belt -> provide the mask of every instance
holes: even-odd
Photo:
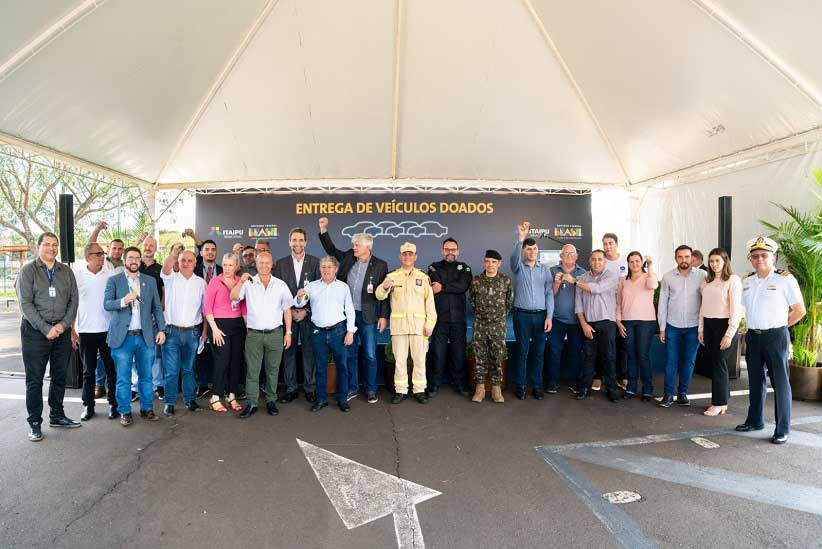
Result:
[[[197,330],[201,329],[201,324],[196,325],[188,327],[183,327],[170,324],[169,323],[168,328],[169,328],[180,331],[190,331]]]
[[[536,310],[528,310],[514,307],[514,311],[517,312],[528,314],[535,314],[546,313],[546,309]]]
[[[143,332],[142,329],[137,329],[139,330],[128,330],[127,333],[129,335],[133,335],[137,336],[142,335]]]
[[[322,327],[315,325],[316,328],[323,331],[332,331],[338,328],[343,327],[345,326],[346,322],[347,321],[341,321],[336,324],[332,326],[328,327]]]
[[[278,328],[272,329],[259,329],[247,328],[248,332],[264,334],[270,334],[275,332],[281,328],[279,326]]]
[[[783,326],[781,327],[774,328],[768,329],[753,329],[749,328],[748,331],[758,335],[769,333],[771,332],[784,330],[787,326]]]

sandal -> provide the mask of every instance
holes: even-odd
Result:
[[[238,402],[236,398],[231,400],[228,403],[232,410],[236,411],[240,411],[243,410],[243,406]]]
[[[209,409],[217,413],[225,413],[228,411],[220,400],[215,400],[217,401],[210,402],[208,408],[209,406]]]

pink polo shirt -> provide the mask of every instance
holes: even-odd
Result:
[[[244,300],[237,304],[236,309],[232,309],[232,303],[230,297],[230,291],[223,280],[223,274],[213,278],[207,286],[204,303],[204,315],[212,314],[215,318],[238,318],[247,314],[246,304]],[[235,283],[239,283],[240,277],[235,275],[234,277]]]
[[[617,292],[617,321],[634,320],[652,321],[656,319],[656,313],[653,302],[654,292],[658,285],[658,280],[656,274],[646,273],[642,273],[630,279],[621,277]]]

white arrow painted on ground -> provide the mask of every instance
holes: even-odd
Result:
[[[350,460],[298,439],[299,445],[326,493],[347,528],[352,529],[393,513],[397,541],[399,549],[424,549],[423,536],[415,505],[442,494],[439,492]]]

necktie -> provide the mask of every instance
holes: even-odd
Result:
[[[208,266],[207,269],[206,279],[205,279],[208,284],[212,278],[212,272],[213,266]]]

